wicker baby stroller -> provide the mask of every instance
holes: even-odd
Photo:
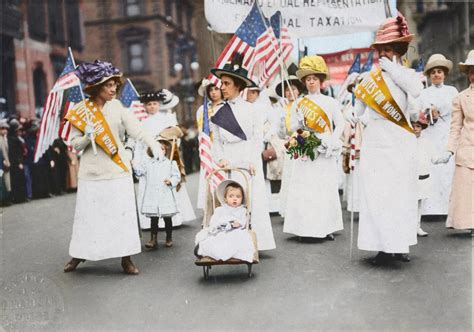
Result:
[[[211,189],[211,185],[213,178],[218,176],[218,174],[226,173],[230,179],[232,176],[232,172],[240,173],[244,179],[245,186],[244,190],[245,194],[244,197],[247,210],[247,216],[248,220],[246,228],[249,233],[253,243],[254,251],[253,260],[251,263],[240,259],[232,258],[224,261],[222,260],[216,260],[213,258],[206,256],[198,258],[194,263],[198,266],[202,266],[204,278],[208,280],[210,268],[215,265],[247,265],[248,269],[248,277],[252,277],[252,268],[253,264],[257,264],[259,260],[257,245],[257,240],[255,232],[251,228],[251,224],[250,220],[251,212],[251,198],[250,178],[251,176],[249,170],[241,168],[222,168],[214,170],[207,178],[207,196],[202,225],[203,230],[208,228],[211,217],[213,214],[215,209],[220,206],[220,204],[215,191]]]

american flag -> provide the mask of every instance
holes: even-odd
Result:
[[[209,175],[218,167],[213,158],[212,153],[212,141],[210,137],[210,126],[209,121],[208,102],[206,94],[204,95],[203,114],[203,126],[201,134],[200,132],[199,144],[199,148],[200,164],[204,171],[205,178],[207,179]],[[209,184],[212,190],[215,190],[220,182],[224,180],[224,176],[220,173],[216,173],[212,178]]]
[[[64,69],[60,75],[53,88],[47,96],[42,116],[39,130],[37,136],[34,159],[36,163],[48,149],[59,135],[64,139],[63,133],[70,133],[70,125],[64,125],[62,120],[67,111],[74,105],[70,105],[82,100],[82,92],[80,89],[80,81],[74,73],[75,67],[72,51],[69,49]],[[63,105],[65,89],[69,89],[65,105]]]
[[[254,2],[252,9],[239,27],[234,35],[229,41],[215,64],[213,68],[223,68],[225,64],[231,60],[237,52],[244,55],[242,66],[248,69],[250,78],[256,76],[261,86],[265,85],[277,72],[280,65],[280,51],[278,45],[278,39],[271,24],[270,25],[258,8],[257,2]],[[272,16],[272,18],[278,31],[278,37],[281,37],[281,45],[283,61],[286,61],[290,54],[293,47],[286,28],[280,28],[280,14],[279,12]],[[209,78],[213,84],[219,84],[219,79],[211,74]]]
[[[141,121],[148,118],[148,114],[145,109],[143,104],[139,100],[139,95],[130,80],[128,78],[122,90],[120,97],[118,98],[122,103],[125,107],[132,111],[139,121]]]
[[[345,101],[348,95],[347,86],[353,81],[354,81],[361,71],[361,54],[359,53],[358,52],[348,72],[348,75],[345,80],[341,86],[337,96],[336,99],[340,101],[341,102]]]
[[[371,71],[373,64],[373,57],[374,51],[370,51],[368,55],[368,57],[365,64],[364,65],[361,70],[361,72],[367,72]]]

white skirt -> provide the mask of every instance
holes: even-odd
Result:
[[[121,178],[95,181],[79,179],[72,235],[69,251],[71,257],[94,261],[111,258],[128,256],[140,253],[141,249],[136,211],[135,196],[132,177],[128,176]]]
[[[189,197],[185,183],[181,183],[181,187],[179,192],[175,193],[177,207],[179,212],[172,217],[172,226],[174,227],[182,225],[182,224],[196,219],[196,216]],[[140,225],[141,229],[145,230],[151,228],[151,219],[143,214],[140,213]],[[146,181],[144,177],[139,178],[138,195],[138,202],[142,202],[143,198]],[[160,228],[164,228],[164,222],[163,218],[160,218],[158,226]]]
[[[292,160],[288,154],[285,154],[285,157],[283,169],[281,186],[280,193],[280,205],[279,214],[283,217],[285,217],[285,214],[287,202],[288,191],[291,181],[291,177],[293,172],[294,164],[294,160]]]
[[[327,158],[321,155],[313,161],[307,160],[308,161],[295,160],[291,182],[288,193],[286,209],[286,215],[284,225],[283,232],[305,237],[310,237],[323,238],[332,233],[343,229],[342,210],[338,190],[338,173],[336,159],[335,157]]]

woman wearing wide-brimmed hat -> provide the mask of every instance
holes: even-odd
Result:
[[[452,189],[450,197],[449,209],[446,227],[457,229],[470,229],[474,237],[474,137],[474,50],[471,50],[465,62],[458,63],[460,71],[466,74],[471,85],[454,98],[451,125],[447,148],[445,152],[433,160],[435,164],[444,163],[448,163],[454,154],[455,168]]]
[[[372,261],[375,264],[382,264],[395,259],[409,262],[409,247],[417,243],[417,181],[416,138],[410,123],[410,117],[418,117],[418,109],[415,100],[423,89],[418,74],[413,70],[402,65],[401,57],[406,53],[414,35],[409,33],[406,19],[399,13],[397,17],[387,19],[377,32],[372,48],[378,50],[380,69],[367,73],[360,84],[356,85],[354,93],[357,97],[355,108],[356,117],[369,112],[368,122],[364,132],[364,136],[361,147],[360,168],[360,201],[358,249],[379,252]]]
[[[257,237],[258,250],[269,250],[276,248],[269,212],[269,204],[265,185],[261,155],[263,143],[263,132],[260,121],[255,118],[261,116],[253,105],[242,98],[239,94],[246,88],[255,87],[255,83],[248,77],[248,70],[242,66],[243,55],[237,54],[222,68],[215,68],[210,71],[222,81],[221,89],[226,102],[214,114],[212,120],[214,127],[213,159],[218,162],[220,167],[242,167],[250,170],[254,175],[252,179],[252,208],[251,223]],[[240,174],[230,174],[238,178]]]
[[[142,121],[143,127],[154,137],[158,137],[164,129],[171,127],[176,127],[178,124],[175,112],[171,111],[179,102],[179,97],[174,94],[170,91],[166,89],[162,89],[157,91],[151,91],[145,92],[140,95],[140,101],[144,104],[148,117]],[[179,226],[186,222],[196,219],[196,217],[184,181],[185,174],[183,169],[182,181],[176,194],[176,198],[178,206],[179,213],[172,217],[172,222],[173,226]],[[133,165],[139,164],[146,155],[146,144],[143,142],[132,142],[127,144],[132,147],[134,151]],[[150,229],[151,225],[151,219],[140,213],[140,225],[142,229]],[[140,178],[140,183],[138,193],[139,200],[142,197],[145,186],[145,178]],[[159,228],[164,227],[164,221],[160,219]]]
[[[198,88],[198,93],[201,97],[205,97],[205,100],[207,100],[208,116],[210,127],[210,135],[211,141],[213,138],[212,127],[210,120],[215,111],[219,107],[223,104],[223,98],[222,93],[219,87],[214,84],[208,79],[204,78]],[[207,182],[205,178],[205,173],[204,169],[200,166],[200,173],[198,190],[197,203],[197,209],[204,209],[205,202],[206,198],[206,194]],[[198,109],[196,113],[196,118],[197,128],[200,135],[203,130],[203,117],[204,105],[201,105]]]
[[[301,95],[306,92],[305,86],[298,78],[295,74],[297,66],[293,64],[288,67],[288,80],[284,80],[275,86],[275,93],[284,99],[286,103],[284,107],[285,117],[284,122],[285,136],[289,137],[292,133],[291,128],[291,111],[294,101]],[[279,198],[280,200],[280,205],[279,214],[284,218],[286,207],[288,190],[290,185],[294,162],[287,153],[285,154],[283,168],[281,186]],[[296,66],[296,69],[290,73],[291,68]]]
[[[88,260],[94,261],[118,257],[122,257],[121,265],[126,274],[138,274],[139,270],[133,263],[130,256],[141,252],[136,206],[131,167],[131,153],[124,148],[123,142],[125,133],[135,139],[143,140],[152,150],[154,156],[160,158],[163,154],[159,145],[140,124],[133,114],[116,99],[117,91],[121,83],[121,72],[110,63],[97,60],[93,63],[83,63],[75,70],[84,85],[84,91],[91,96],[84,102],[69,111],[65,118],[72,124],[71,143],[75,150],[83,151],[78,176],[78,188],[72,235],[69,252],[73,258],[65,265],[64,272],[74,271],[81,262]],[[96,154],[91,146],[93,139],[96,145]]]
[[[306,87],[308,94],[295,100],[293,105],[291,117],[291,132],[311,128],[322,142],[315,152],[316,158],[312,160],[306,156],[299,156],[294,160],[293,173],[290,180],[285,211],[285,219],[283,231],[301,237],[335,239],[333,233],[343,229],[342,209],[339,198],[338,187],[338,171],[336,159],[341,152],[342,147],[341,136],[345,122],[341,112],[342,105],[334,99],[321,93],[322,84],[328,77],[328,68],[323,58],[317,55],[302,57],[296,75]],[[320,114],[318,121],[313,120],[316,114]],[[316,126],[324,120],[325,125],[320,127]]]
[[[422,91],[418,99],[421,110],[427,114],[429,122],[429,126],[423,133],[424,137],[433,144],[435,155],[438,155],[446,149],[451,121],[452,105],[453,98],[459,93],[455,87],[444,84],[444,80],[452,69],[453,64],[441,54],[432,54],[425,67],[424,72],[432,85]],[[447,164],[441,164],[434,166],[430,175],[433,184],[431,192],[423,202],[422,207],[422,215],[447,215],[448,211],[449,195],[452,183],[453,174],[455,165],[453,159]]]

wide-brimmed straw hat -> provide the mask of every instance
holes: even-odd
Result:
[[[410,43],[413,39],[415,35],[409,32],[407,22],[404,16],[399,12],[397,17],[388,18],[380,27],[376,34],[374,43],[370,47],[374,48],[378,45],[383,45],[385,44],[403,42]]]
[[[325,61],[323,57],[316,55],[306,56],[301,59],[298,70],[296,72],[296,76],[302,81],[307,76],[313,74],[320,76],[323,76],[324,80],[328,78],[328,68]]]
[[[95,60],[94,63],[83,63],[78,66],[75,71],[76,74],[84,85],[83,89],[86,93],[90,92],[92,88],[101,84],[112,78],[117,79],[121,85],[122,81],[122,73],[115,67],[109,62],[99,60]]]
[[[211,69],[212,73],[220,79],[223,75],[227,75],[235,78],[240,80],[244,82],[247,88],[251,87],[255,87],[256,85],[252,80],[248,78],[248,70],[243,67],[243,55],[239,53],[234,55],[231,61],[226,63],[223,68],[217,68]]]
[[[463,62],[459,63],[459,68],[461,72],[467,72],[469,67],[472,66],[474,66],[474,50],[471,50],[468,54],[467,59]]]
[[[173,127],[168,127],[162,130],[159,134],[160,137],[164,139],[169,140],[178,139],[184,136],[184,134],[180,127],[176,126],[171,126]]]
[[[448,60],[444,55],[440,54],[433,54],[429,58],[424,70],[424,74],[428,76],[432,68],[440,67],[446,69],[447,72],[451,71],[453,65],[452,61]]]
[[[242,199],[242,203],[244,206],[246,202],[245,199],[245,191],[244,186],[237,181],[232,179],[226,179],[228,180],[223,180],[218,186],[216,190],[216,195],[220,203],[223,205],[225,204],[225,190],[228,185],[232,183],[237,185],[241,187],[243,196]]]

